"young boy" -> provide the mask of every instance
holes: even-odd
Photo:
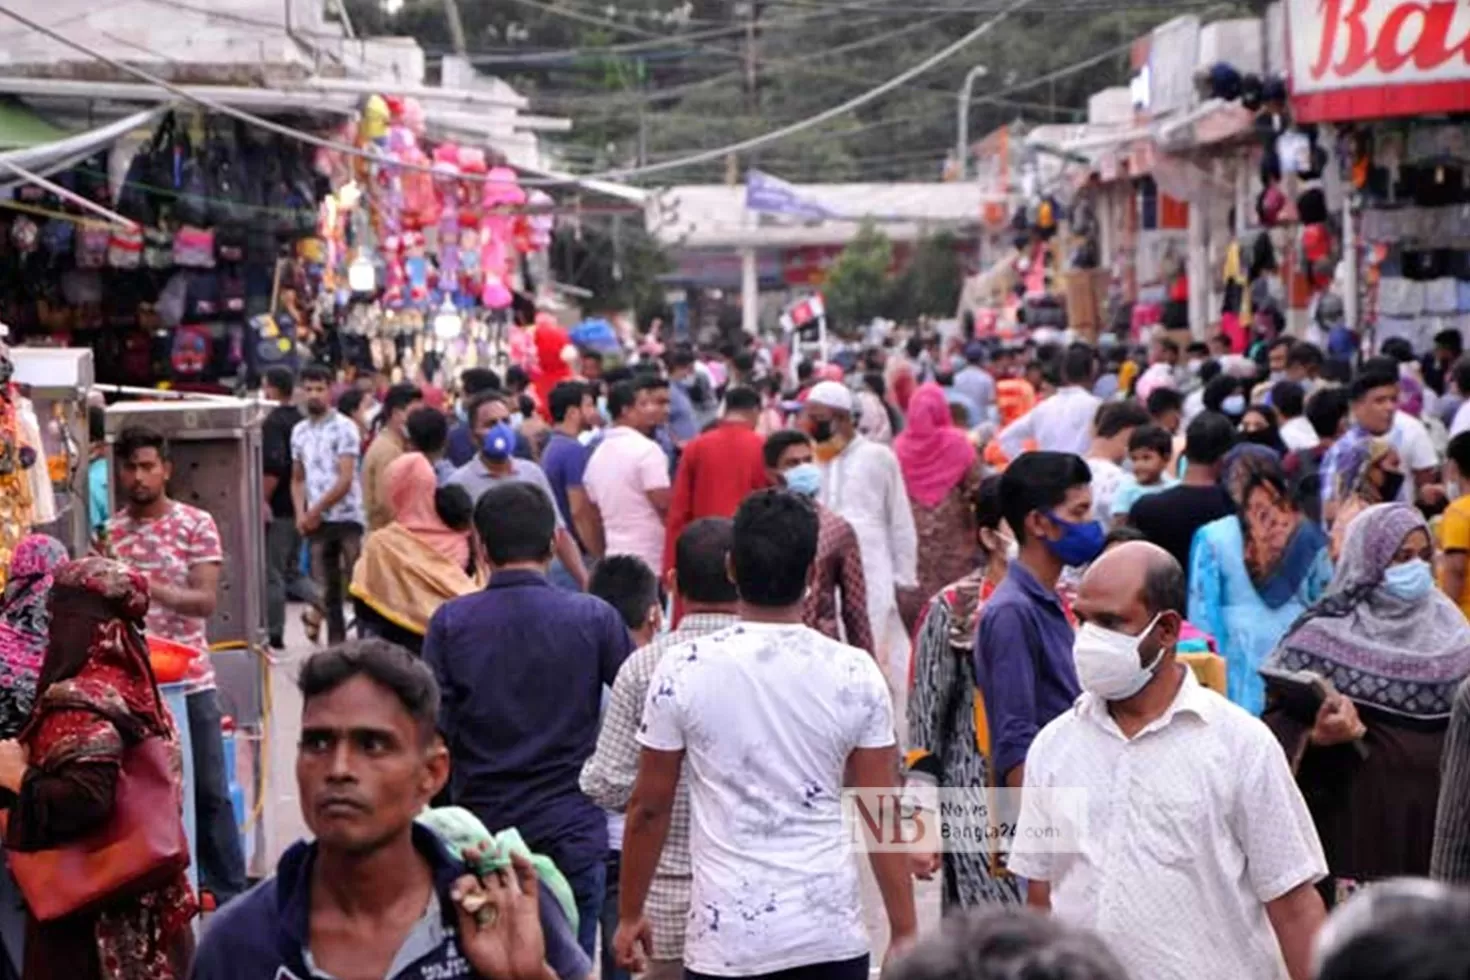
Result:
[[[1173,438],[1167,430],[1157,425],[1147,425],[1136,428],[1129,440],[1129,458],[1132,465],[1132,473],[1124,477],[1114,494],[1111,513],[1112,523],[1116,526],[1125,523],[1133,506],[1141,497],[1170,488],[1175,481],[1164,474],[1173,454]]]
[[[1462,432],[1449,441],[1447,452],[1446,478],[1452,501],[1438,522],[1438,536],[1442,554],[1440,573],[1440,585],[1445,594],[1463,611],[1470,615],[1470,578],[1467,574],[1467,556],[1470,552],[1470,432]]]

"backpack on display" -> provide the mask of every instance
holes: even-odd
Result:
[[[248,244],[248,233],[246,227],[240,224],[228,224],[215,228],[215,249],[218,260],[222,263],[239,263],[245,261]]]
[[[53,258],[72,252],[75,240],[75,226],[71,221],[63,219],[52,219],[42,226],[39,237],[41,249]]]
[[[184,273],[186,281],[184,315],[184,322],[197,323],[215,319],[223,313],[223,304],[220,278],[216,273],[198,270]]]
[[[215,267],[215,235],[213,230],[197,227],[183,226],[174,234],[173,255],[174,264],[182,267],[207,269]]]
[[[110,234],[107,249],[107,264],[113,268],[128,270],[137,269],[143,264],[144,234],[140,227],[114,228]]]
[[[218,289],[221,318],[242,319],[246,312],[246,284],[244,276],[237,267],[218,273]]]
[[[174,234],[163,228],[147,228],[143,234],[143,262],[146,267],[153,270],[167,270],[174,267]]]
[[[82,227],[76,236],[76,263],[79,268],[90,269],[100,269],[106,266],[112,234],[110,228],[103,226],[87,225]]]
[[[174,332],[172,347],[170,354],[170,364],[174,378],[197,378],[203,375],[209,363],[212,349],[212,339],[210,330],[206,327],[195,325],[177,327]]]
[[[122,379],[126,382],[139,385],[147,385],[151,383],[153,374],[152,355],[152,337],[148,332],[135,330],[122,335],[119,352],[119,366]]]

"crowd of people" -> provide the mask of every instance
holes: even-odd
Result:
[[[195,796],[201,885],[216,911],[195,931],[196,897],[175,864],[115,887],[64,917],[40,919],[30,856],[86,847],[132,811],[142,751],[181,744],[148,665],[144,632],[203,649],[224,555],[212,517],[168,497],[168,442],[147,428],[124,431],[114,446],[121,506],[103,525],[106,556],[69,561],[57,541],[36,535],[16,550],[0,614],[0,780],[22,928],[0,931],[21,980],[487,977],[496,980],[668,977],[866,980],[873,962],[846,794],[891,790],[915,826],[946,792],[990,801],[983,845],[865,849],[890,936],[883,965],[896,978],[1316,978],[1461,977],[1470,953],[1470,511],[1470,433],[1451,433],[1470,389],[1470,368],[1448,337],[1422,363],[1400,349],[1350,365],[1264,321],[1250,348],[1172,342],[997,346],[924,337],[791,366],[780,349],[672,350],[608,369],[594,356],[549,388],[519,371],[468,370],[452,405],[438,389],[347,384],[323,366],[267,374],[264,459],[270,643],[286,646],[288,600],[297,599],[315,651],[302,664],[298,797],[312,839],[288,850],[270,879],[248,891],[223,775],[218,701],[204,656],[187,680]],[[938,878],[947,920],[938,934],[919,935],[914,880]],[[1058,791],[1081,792],[1084,833],[1061,849],[1045,833],[1075,819]]]

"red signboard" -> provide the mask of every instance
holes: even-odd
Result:
[[[1470,5],[1462,0],[1288,0],[1288,43],[1293,104],[1297,119],[1304,122],[1336,121],[1470,111]]]

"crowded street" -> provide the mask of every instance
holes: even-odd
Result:
[[[0,980],[1470,980],[1470,5],[1283,0],[1230,10],[1202,3],[925,0],[512,0],[117,0],[0,0],[0,729]]]

